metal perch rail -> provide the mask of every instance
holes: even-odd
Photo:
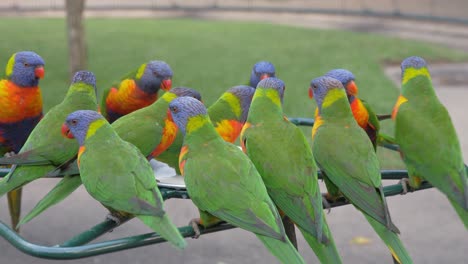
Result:
[[[29,255],[41,258],[52,259],[75,259],[89,257],[143,246],[165,242],[167,241],[161,237],[156,233],[149,233],[95,243],[88,243],[103,235],[119,226],[116,222],[106,219],[106,220],[66,241],[59,245],[47,246],[34,244],[26,240],[4,223],[0,221],[0,235],[16,248]],[[187,191],[183,188],[159,187],[164,200],[173,198],[184,199],[190,199]],[[408,177],[407,170],[381,170],[382,180],[400,180]],[[392,185],[388,185],[383,188],[385,197],[393,196],[404,193],[403,186],[399,183]],[[226,222],[216,226],[200,230],[202,235],[229,229],[236,228]],[[298,125],[313,126],[313,119],[301,118],[290,118],[290,121]],[[191,237],[196,234],[191,226],[179,227],[181,234],[185,237]],[[432,187],[429,183],[425,182],[417,189],[412,189],[408,187],[409,192],[424,190]],[[348,204],[346,200],[342,199],[335,202],[330,202],[329,207],[336,207]],[[9,169],[0,169],[0,177],[4,177],[9,171]],[[121,225],[131,218],[122,220]],[[394,145],[387,147],[394,150]],[[319,172],[319,179],[323,178]]]

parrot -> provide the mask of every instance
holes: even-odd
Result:
[[[135,71],[130,73],[123,77],[119,83],[113,84],[111,88],[104,91],[100,110],[109,122],[112,123],[120,117],[130,113],[136,110],[150,105],[157,100],[159,88],[165,91],[171,90],[173,73],[170,67],[166,62],[156,60],[143,64]]]
[[[239,85],[230,88],[214,103],[207,110],[215,129],[226,142],[234,143],[237,139],[244,123],[245,123],[250,105],[255,89],[249,86]],[[178,158],[183,142],[183,136],[179,131],[172,145],[163,153],[156,158],[157,160],[165,163],[174,168],[175,168],[177,174],[181,175],[178,165]]]
[[[248,231],[253,232],[269,251],[283,263],[304,263],[303,259],[288,239],[283,228],[281,218],[262,181],[261,177],[253,164],[243,152],[236,146],[222,139],[220,135],[216,132],[205,107],[201,102],[189,97],[181,97],[173,100],[169,105],[174,121],[184,136],[183,146],[179,158],[179,166],[185,181],[187,191],[193,202],[199,210],[200,219],[193,219],[191,222],[196,234],[195,238],[199,236],[199,224],[206,228],[224,221]]]
[[[44,176],[56,167],[66,163],[75,157],[78,150],[78,143],[64,139],[61,135],[60,126],[67,115],[73,111],[80,109],[97,109],[95,78],[94,74],[90,72],[82,71],[76,73],[74,76],[68,92],[63,100],[60,104],[53,107],[40,121],[31,133],[24,145],[20,150],[18,154],[7,158],[0,158],[0,164],[17,164],[6,177],[0,180],[0,196],[19,188],[24,185],[34,180]],[[18,223],[17,220],[13,226],[16,227]]]
[[[272,76],[259,82],[253,97],[247,120],[241,132],[241,141],[242,147],[257,169],[263,180],[270,196],[279,209],[291,219],[298,227],[308,243],[322,263],[338,263],[342,262],[324,215],[321,194],[318,183],[317,168],[314,157],[306,138],[299,127],[290,122],[284,115],[282,108],[285,85],[283,81]]]
[[[339,80],[326,76],[322,76],[311,81],[311,86],[319,111],[312,130],[312,149],[317,164],[325,173],[327,189],[331,195],[337,195],[335,191],[340,193],[362,213],[373,228],[389,249],[395,261],[401,264],[406,263],[412,263],[412,260],[398,236],[399,230],[392,221],[383,191],[381,180],[380,165],[372,144],[364,130],[360,128],[353,115],[343,86]]]
[[[44,68],[45,62],[37,53],[30,51],[21,51],[13,54],[8,60],[5,73],[5,78],[0,80],[0,156],[10,156],[19,152],[31,132],[43,116],[43,105],[41,91],[39,85],[39,79],[43,79],[45,72]],[[17,189],[8,193],[8,202],[12,226],[15,228],[20,216],[21,208],[21,198],[22,194],[21,189]]]
[[[259,61],[253,66],[250,77],[249,84],[252,87],[256,88],[258,84],[261,80],[266,78],[269,77],[276,77],[274,65],[270,62],[266,61]]]
[[[169,103],[175,98],[181,96],[191,96],[201,101],[200,93],[191,88],[183,87],[176,87],[165,93],[154,103],[147,107],[135,111],[118,119],[111,125],[120,138],[136,146],[148,160],[155,157],[165,150],[172,142],[178,130],[176,126],[173,122],[168,107]],[[80,179],[78,166],[75,160],[72,164],[64,168],[56,167],[54,172],[48,175],[53,176],[64,175],[64,177],[51,191],[47,193],[35,207],[20,221],[19,225],[25,224],[50,207],[56,204],[64,199],[78,188],[82,184]],[[70,131],[62,131],[66,134]]]
[[[88,110],[78,110],[68,115],[63,126],[66,138],[75,138],[79,145],[77,161],[79,168],[81,180],[88,193],[95,199],[111,210],[134,215],[145,224],[164,238],[177,248],[182,249],[186,247],[186,242],[175,225],[170,220],[163,208],[163,200],[155,179],[153,170],[146,158],[135,146],[121,139],[106,119],[96,111]]]
[[[400,148],[400,154],[407,168],[409,176],[409,186],[417,189],[425,179],[439,190],[445,194],[458,214],[464,225],[468,230],[468,180],[459,140],[448,112],[435,93],[426,61],[422,58],[414,56],[404,59],[401,64],[402,76],[401,93],[394,107],[392,115],[395,125],[395,139]]]

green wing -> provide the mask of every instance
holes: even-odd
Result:
[[[334,124],[325,123],[318,128],[313,141],[313,150],[316,160],[319,165],[326,173],[328,177],[340,190],[347,199],[358,208],[371,217],[388,227],[398,232],[396,228],[391,221],[385,199],[383,195],[381,181],[380,168],[378,160],[371,143],[363,130],[354,122],[349,122],[345,125],[340,123]]]
[[[395,129],[396,141],[400,145],[404,160],[408,167],[412,168],[413,176],[417,176],[427,180],[453,200],[457,201],[461,206],[468,210],[468,199],[467,176],[457,135],[452,123],[450,116],[444,106],[439,103],[430,109],[423,112],[417,109],[408,102],[401,105],[398,111],[395,124]]]
[[[153,171],[145,158],[137,148],[129,143],[119,139],[117,136],[111,138],[103,133],[99,135],[96,134],[85,142],[86,151],[80,156],[80,171],[83,183],[88,191],[95,199],[108,206],[114,209],[138,215],[160,215],[162,210],[160,203],[162,201],[159,191],[155,188],[157,186]],[[119,153],[118,158],[110,153]]]
[[[368,123],[375,129],[376,133],[376,135],[378,135],[380,128],[380,122],[377,116],[371,107],[365,100],[361,100],[361,101],[363,104],[369,115],[369,119]]]
[[[254,233],[280,239],[284,238],[284,232],[282,228],[281,219],[273,203],[269,197],[260,176],[251,162],[237,147],[229,143],[224,142],[221,138],[217,138],[199,150],[188,150],[184,170],[187,189],[192,200],[200,210],[208,212],[217,217]]]
[[[279,208],[283,211],[298,225],[312,234],[316,234],[321,231],[322,219],[322,208],[321,195],[318,187],[317,178],[317,168],[312,153],[304,135],[298,127],[286,120],[282,120],[279,122],[267,122],[254,125],[246,129],[243,135],[243,140],[247,150],[248,155],[254,163],[262,177],[270,195]]]

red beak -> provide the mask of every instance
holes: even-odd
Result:
[[[65,122],[62,126],[61,131],[62,135],[67,138],[71,139],[75,138],[74,137],[69,128],[66,124]]]
[[[39,66],[35,68],[35,76],[38,78],[42,79],[44,77],[45,73],[44,67],[43,66]]]
[[[162,81],[160,88],[164,90],[165,91],[169,91],[171,89],[172,83],[171,79],[166,79]]]
[[[350,81],[346,86],[346,91],[348,95],[351,95],[356,96],[358,92],[358,89],[354,81]]]
[[[269,74],[265,74],[267,73],[263,74],[260,76],[260,80],[262,80],[266,78],[270,77]]]
[[[313,92],[312,87],[309,87],[308,92],[310,100],[311,99],[313,99]]]

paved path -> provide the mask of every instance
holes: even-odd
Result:
[[[468,239],[466,231],[444,196],[434,189],[411,194],[389,198],[388,201],[393,220],[401,230],[401,237],[413,258],[415,263],[466,263]],[[193,264],[204,263],[276,263],[274,259],[257,240],[253,235],[238,229],[203,236],[197,240],[189,240],[189,247],[182,253],[165,244],[145,247],[82,260],[69,261],[71,263],[189,263]],[[468,50],[468,27],[452,26],[411,21],[394,21],[386,19],[312,15],[233,13],[199,13],[194,15],[200,18],[265,21],[317,28],[338,28],[426,40]],[[22,234],[26,239],[39,244],[52,245],[66,240],[102,220],[107,212],[81,188],[64,202],[51,209],[22,229]],[[345,263],[391,263],[388,252],[360,213],[350,206],[335,209],[327,216],[339,250]],[[458,132],[461,138],[466,162],[468,162],[468,123],[466,117],[468,92],[465,78],[460,87],[451,87],[442,81],[438,87],[437,92],[453,117]],[[190,201],[169,200],[166,205],[169,214],[177,225],[186,225],[187,221],[197,215],[196,210]],[[17,264],[29,263],[40,264],[50,263],[50,261],[37,259],[25,255],[15,249],[4,240],[0,238],[0,263]],[[24,213],[29,211],[38,199],[50,189],[55,180],[45,179],[25,187]],[[151,231],[134,219],[122,228],[118,228],[103,238],[107,239]],[[317,263],[314,254],[299,234],[300,251],[308,263]],[[359,235],[370,239],[369,244],[358,244],[350,242]],[[0,208],[0,220],[8,223],[6,207]],[[388,69],[389,76],[398,81],[399,69]],[[446,70],[440,69],[433,72],[435,80]],[[464,77],[468,71],[466,64],[461,72]],[[0,204],[6,204],[5,198],[0,198]]]

